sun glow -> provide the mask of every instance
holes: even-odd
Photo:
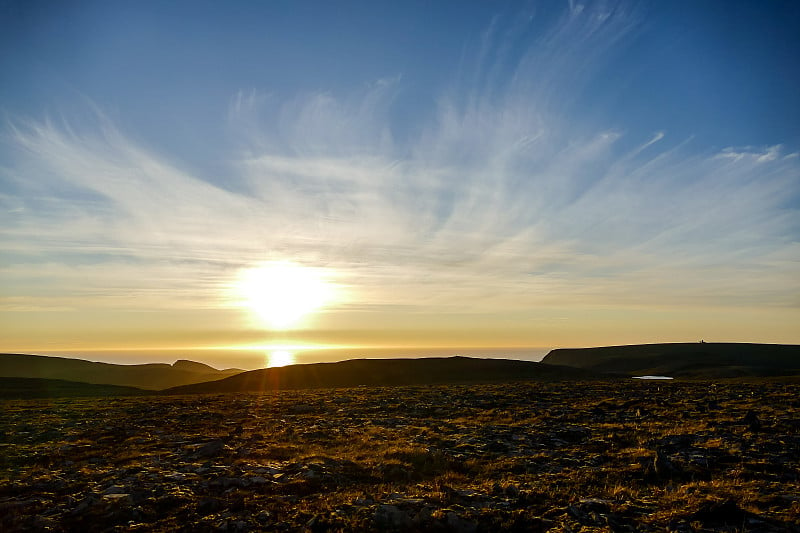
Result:
[[[290,365],[295,363],[295,358],[294,353],[288,350],[272,350],[267,356],[266,367],[280,367]]]
[[[310,314],[320,309],[334,300],[335,287],[329,280],[326,270],[304,266],[288,261],[266,263],[242,272],[236,285],[236,289],[240,296],[244,298],[244,304],[256,314],[266,327],[275,330],[284,330],[297,326]]]

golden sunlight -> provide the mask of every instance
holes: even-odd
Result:
[[[246,305],[257,315],[266,327],[275,330],[289,329],[297,325],[310,314],[333,301],[335,294],[335,286],[326,279],[329,277],[324,269],[303,266],[289,261],[266,263],[242,272],[236,285],[236,289],[240,296],[244,298]]]
[[[290,365],[295,363],[295,358],[293,352],[286,350],[272,350],[267,357],[266,367],[280,367]]]

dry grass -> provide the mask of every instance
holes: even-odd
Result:
[[[301,391],[267,394],[89,400],[4,402],[0,415],[0,526],[3,531],[52,530],[279,530],[348,531],[406,529],[422,531],[796,531],[800,517],[800,386],[789,384],[622,383],[618,382],[387,388]],[[109,489],[129,496],[107,496]]]

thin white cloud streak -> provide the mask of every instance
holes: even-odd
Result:
[[[316,93],[283,104],[254,89],[240,93],[231,102],[228,124],[243,149],[230,157],[235,193],[194,177],[130,141],[103,118],[98,135],[80,135],[48,122],[29,122],[10,131],[11,140],[22,150],[17,164],[1,172],[16,191],[0,198],[9,209],[3,217],[3,244],[12,266],[0,271],[2,278],[19,288],[9,296],[17,307],[36,277],[73,306],[217,306],[237,269],[268,259],[288,259],[333,268],[350,291],[349,308],[461,313],[577,306],[798,306],[798,206],[786,206],[785,198],[799,193],[800,163],[783,147],[698,149],[692,141],[677,144],[661,131],[632,148],[622,148],[625,133],[588,126],[566,114],[590,69],[636,24],[625,12],[576,6],[522,58],[511,79],[485,65],[513,56],[498,24],[484,38],[486,64],[475,68],[473,90],[450,89],[440,100],[437,113],[419,136],[402,145],[392,137],[391,108],[404,83],[399,78],[382,80],[345,99]]]

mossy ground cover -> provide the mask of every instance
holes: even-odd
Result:
[[[332,389],[258,394],[7,401],[0,407],[0,530],[7,531],[406,531],[800,531],[800,387],[795,383],[632,382],[547,383]]]

